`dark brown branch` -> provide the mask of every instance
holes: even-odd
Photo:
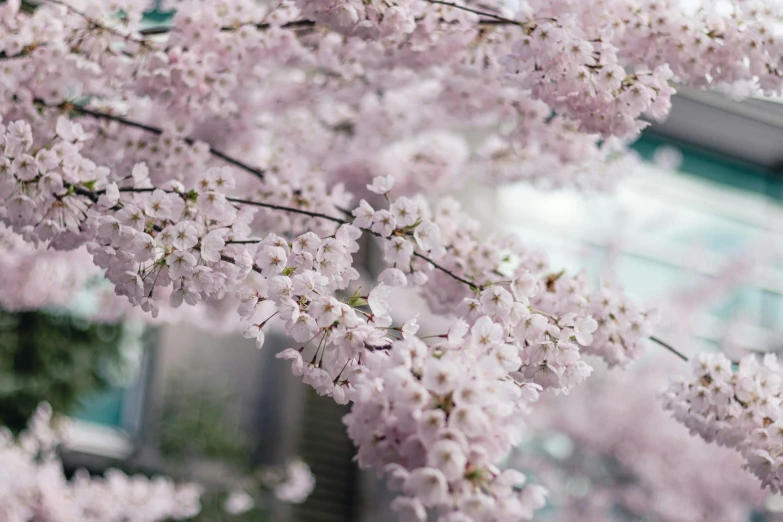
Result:
[[[328,220],[338,224],[348,224],[349,222],[343,219],[325,214],[281,205],[227,197],[227,201],[240,204],[254,206]],[[434,268],[475,290],[482,290],[484,287],[456,274],[450,270],[440,265],[424,254],[414,251],[415,256],[433,265]],[[98,199],[98,195],[105,191],[93,191],[70,184],[66,186],[76,194],[85,196],[95,203]],[[683,354],[670,345],[651,335],[650,340],[662,346],[685,361],[689,361],[688,357]],[[122,192],[150,192],[158,189],[153,187],[147,188],[138,188],[126,187],[118,189]],[[226,242],[229,244],[251,244],[262,240],[235,240]],[[368,229],[360,229],[378,237],[383,237],[378,233]],[[224,261],[234,263],[234,260],[224,255],[220,257]],[[182,195],[182,193],[164,189],[159,189],[167,192]],[[254,265],[252,269],[260,273],[260,269]]]
[[[70,184],[64,184],[65,188],[72,190],[75,194],[87,197],[94,203],[97,203],[99,197],[97,192],[92,191]]]
[[[8,55],[4,52],[0,52],[0,61],[7,61],[26,58],[32,56],[33,51],[39,47],[40,47],[46,44],[41,44],[39,45],[31,45],[25,48],[20,52],[16,54],[12,55]]]
[[[231,32],[245,26],[252,26],[259,30],[265,30],[274,27],[278,27],[282,29],[307,29],[316,27],[316,22],[309,20],[297,20],[275,26],[269,23],[248,23],[221,27],[221,31],[226,32]],[[465,10],[490,18],[487,20],[480,20],[478,24],[487,26],[496,25],[512,25],[519,26],[520,23],[491,13],[481,12],[452,3],[430,0],[424,0]],[[138,33],[144,36],[151,36],[171,33],[173,28],[170,26],[157,26],[139,30]]]
[[[266,203],[263,203],[228,197],[227,200],[232,202],[277,210],[305,215],[316,218],[320,218],[341,224],[348,224],[349,222],[343,219],[321,213]],[[441,271],[458,281],[474,289],[481,289],[482,287],[458,275],[446,268],[440,265],[430,258],[425,255],[414,251],[414,255],[433,265],[436,269]],[[384,237],[379,234],[369,229],[362,229],[363,231],[368,232],[378,237]]]

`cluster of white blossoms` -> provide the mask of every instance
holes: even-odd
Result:
[[[302,16],[315,21],[343,34],[372,39],[405,33],[411,33],[416,27],[416,22],[414,18],[414,10],[421,13],[421,5],[417,5],[413,0],[368,0],[364,1],[354,0],[345,1],[341,0],[328,1],[310,0],[298,0],[294,3],[301,11]]]
[[[350,398],[354,404],[352,411],[345,417],[348,433],[359,447],[358,458],[360,465],[387,472],[390,488],[402,490],[402,494],[391,505],[404,521],[426,521],[426,507],[435,510],[441,522],[476,521],[514,521],[531,519],[533,511],[545,505],[545,495],[541,487],[525,484],[525,475],[512,470],[501,471],[495,466],[523,436],[529,404],[538,398],[540,385],[517,381],[511,374],[521,365],[516,347],[487,339],[488,332],[477,323],[468,334],[466,325],[456,324],[447,337],[430,346],[420,339],[411,336],[362,355],[361,364],[349,368]]]
[[[646,339],[652,335],[652,330],[658,319],[658,311],[641,308],[624,293],[622,287],[607,280],[602,281],[598,288],[592,288],[586,274],[582,272],[573,277],[560,277],[554,283],[554,290],[541,296],[541,308],[551,313],[564,314],[578,312],[589,314],[596,322],[595,330],[584,333],[592,333],[592,337],[585,337],[583,352],[600,357],[611,367],[618,366],[624,367],[629,363],[640,358],[644,351]],[[585,332],[582,325],[577,331]]]
[[[130,520],[141,522],[159,522],[191,518],[199,513],[201,488],[190,484],[176,485],[171,479],[160,477],[151,479],[139,475],[130,477],[116,469],[107,470],[103,477],[92,477],[85,471],[78,471],[71,480],[66,479],[62,464],[56,453],[61,435],[51,427],[51,408],[47,405],[41,405],[31,419],[27,429],[16,439],[8,431],[0,431],[0,518],[5,522],[126,522]]]
[[[722,446],[735,448],[742,453],[747,462],[746,467],[762,481],[762,485],[777,493],[783,492],[783,429],[781,388],[783,373],[775,354],[767,354],[761,359],[753,354],[744,358],[736,365],[722,354],[700,354],[692,363],[693,372],[690,376],[673,378],[669,387],[662,395],[665,407],[673,412],[674,417],[708,442],[714,442]]]
[[[474,318],[480,314],[479,303],[487,306],[485,313],[512,329],[522,322],[527,329],[528,341],[531,347],[538,345],[554,349],[548,359],[544,354],[532,355],[525,361],[531,365],[540,364],[538,372],[541,384],[547,387],[562,377],[562,364],[554,361],[571,359],[575,365],[566,374],[580,374],[587,369],[571,355],[557,355],[559,350],[575,352],[576,345],[581,345],[579,351],[601,357],[611,366],[623,366],[641,356],[645,342],[657,320],[657,311],[642,308],[627,297],[620,286],[605,280],[596,289],[584,272],[574,275],[554,271],[545,253],[525,244],[514,234],[488,238],[480,233],[479,223],[461,210],[457,201],[445,198],[436,202],[431,218],[440,233],[442,249],[450,253],[439,260],[442,267],[468,277],[473,284],[474,296],[465,297],[464,281],[456,280],[443,270],[430,273],[425,285],[425,296],[432,309],[446,313],[452,311],[454,303],[463,300],[462,311]],[[573,327],[574,334],[569,343],[546,343],[554,338],[570,341],[556,333],[561,326]]]
[[[783,83],[778,52],[780,36],[774,28],[781,8],[768,2],[732,1],[730,14],[718,12],[715,2],[705,2],[690,11],[680,2],[653,0],[599,0],[587,4],[571,0],[527,0],[521,3],[486,0],[476,7],[443,0],[300,0],[266,5],[253,0],[179,1],[168,6],[176,11],[170,24],[150,28],[141,18],[150,5],[144,0],[70,2],[65,0],[20,8],[20,1],[0,5],[0,64],[4,80],[0,87],[0,110],[8,119],[35,118],[43,131],[74,101],[89,102],[90,109],[142,122],[146,128],[108,125],[90,143],[95,162],[121,167],[155,157],[172,177],[181,177],[198,162],[185,145],[187,138],[201,140],[256,167],[272,165],[271,158],[308,163],[310,168],[337,182],[362,184],[389,167],[377,169],[377,158],[418,148],[424,161],[409,156],[406,174],[414,188],[426,190],[456,183],[464,172],[428,161],[421,147],[435,136],[451,135],[449,141],[436,140],[435,146],[483,160],[483,153],[453,143],[462,130],[497,130],[499,140],[491,161],[481,161],[480,177],[501,181],[524,178],[546,186],[609,188],[620,173],[606,175],[604,164],[609,137],[628,137],[645,125],[639,115],[664,116],[669,108],[669,78],[694,87],[724,87],[739,95],[779,92]],[[434,171],[445,182],[434,185],[421,180]],[[158,138],[148,134],[149,127],[160,131]]]

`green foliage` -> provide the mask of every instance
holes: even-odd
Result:
[[[186,480],[196,481],[205,488],[201,498],[202,510],[197,516],[187,522],[266,522],[270,516],[268,510],[271,499],[268,476],[278,470],[270,468],[256,467],[252,458],[253,446],[248,438],[228,413],[225,405],[236,401],[212,376],[203,380],[181,375],[172,379],[167,383],[158,435],[159,449],[164,460],[167,474]],[[226,512],[225,503],[231,492],[236,490],[246,492],[255,501],[255,506],[246,512],[237,515]],[[208,470],[205,475],[192,474],[193,470]]]
[[[225,406],[231,397],[222,396],[215,386],[199,391],[183,379],[174,379],[167,387],[164,397],[162,418],[159,434],[159,448],[165,459],[172,461],[185,461],[195,459],[212,459],[239,466],[245,464],[250,451],[248,441],[242,432],[229,424],[226,419]]]
[[[40,311],[13,313],[0,310],[0,423],[16,433],[24,428],[28,419],[41,401],[48,401],[56,412],[70,414],[78,405],[80,399],[109,385],[106,370],[114,365],[119,365],[122,359],[120,348],[121,326],[105,324],[92,325],[67,315]]]

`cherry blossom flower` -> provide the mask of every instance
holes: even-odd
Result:
[[[372,184],[367,185],[367,189],[377,194],[386,194],[391,191],[393,187],[395,182],[395,178],[391,176],[383,177],[379,176],[374,178]]]

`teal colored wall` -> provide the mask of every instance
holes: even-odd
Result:
[[[774,173],[768,170],[752,164],[735,160],[714,152],[679,143],[653,134],[645,134],[631,147],[646,159],[651,161],[656,148],[663,146],[673,146],[683,153],[683,161],[679,168],[682,172],[703,178],[742,190],[763,194],[779,201],[783,201],[783,173]]]

